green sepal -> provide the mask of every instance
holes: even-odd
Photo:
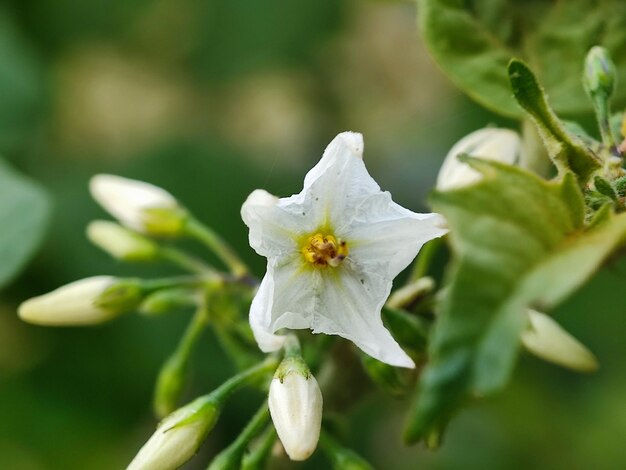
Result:
[[[583,186],[600,167],[600,163],[590,150],[585,147],[584,143],[568,132],[550,107],[543,89],[539,84],[533,72],[525,63],[517,59],[512,59],[508,66],[508,73],[514,97],[522,108],[529,114],[536,126],[551,159],[561,175],[568,171],[572,171],[578,178]]]
[[[614,201],[617,201],[618,197],[616,192],[610,182],[599,176],[594,176],[594,185],[596,190],[601,194],[609,198]]]
[[[116,282],[103,291],[94,301],[94,305],[118,313],[127,312],[137,308],[143,299],[146,292],[141,280],[137,279],[123,279]]]

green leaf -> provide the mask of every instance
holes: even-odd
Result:
[[[12,279],[24,265],[39,245],[46,229],[50,208],[48,197],[39,185],[15,172],[0,160],[0,288]]]
[[[526,110],[533,120],[549,155],[560,173],[572,171],[577,175],[583,184],[587,181],[596,170],[600,168],[600,163],[582,141],[568,133],[550,107],[544,92],[533,73],[527,65],[519,60],[512,59],[507,68],[514,97],[522,107]]]
[[[517,357],[520,333],[525,324],[524,310],[532,305],[541,310],[555,306],[589,278],[623,239],[626,232],[626,214],[609,216],[592,228],[585,227],[583,197],[572,174],[565,174],[560,182],[548,182],[522,169],[468,157],[467,161],[485,176],[478,184],[453,191],[435,193],[432,198],[433,208],[444,215],[450,227],[450,237],[455,256],[449,276],[449,284],[429,347],[429,363],[421,379],[420,392],[411,414],[405,437],[410,443],[423,438],[433,429],[443,425],[455,410],[468,399],[496,392],[506,385]]]
[[[559,113],[570,115],[591,112],[592,107],[582,88],[581,77],[585,56],[591,47],[597,45],[604,46],[615,60],[618,76],[626,76],[626,2],[619,0],[581,0],[559,1],[531,0],[520,2],[501,0],[419,0],[418,16],[423,36],[431,53],[442,69],[459,88],[482,105],[502,115],[517,117],[521,114],[510,94],[505,68],[511,58],[520,57],[527,61],[536,72],[550,96],[553,107]],[[614,103],[622,107],[626,102],[626,87],[617,87]]]

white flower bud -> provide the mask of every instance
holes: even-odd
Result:
[[[545,360],[562,366],[583,372],[591,372],[596,370],[598,366],[595,356],[583,345],[560,326],[550,317],[542,313],[532,310],[528,310],[529,325],[521,334],[521,342],[528,351]]]
[[[93,177],[90,182],[90,190],[93,197],[100,205],[124,225],[139,232],[155,235],[163,235],[172,236],[180,234],[186,218],[186,213],[171,194],[163,189],[144,182],[111,175],[101,174]]]
[[[117,278],[109,276],[97,276],[76,281],[61,287],[47,294],[29,299],[20,305],[18,312],[21,319],[30,323],[42,325],[84,325],[100,323],[108,320],[117,315],[118,311],[97,304],[97,300],[105,291],[116,283]]]
[[[473,169],[469,165],[458,160],[459,155],[464,154],[508,164],[516,164],[521,150],[521,141],[519,135],[512,130],[495,128],[485,128],[473,132],[464,137],[452,147],[445,158],[438,175],[436,186],[437,190],[447,190],[462,187],[479,181],[481,177],[480,173]]]
[[[307,459],[316,449],[320,434],[322,415],[322,395],[316,379],[310,374],[306,376],[299,371],[291,369],[282,377],[276,375],[270,385],[268,402],[271,416],[279,438],[290,459],[298,461]]]
[[[157,256],[159,248],[156,244],[146,238],[123,227],[114,222],[106,221],[94,221],[89,224],[87,228],[87,238],[94,244],[115,258],[126,261],[145,261],[154,260]]]
[[[219,415],[219,407],[215,401],[199,398],[172,413],[162,421],[154,433],[141,449],[127,468],[127,470],[173,470],[178,468],[190,459],[197,451],[209,432],[215,424]]]

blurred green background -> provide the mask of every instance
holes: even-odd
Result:
[[[304,172],[316,162],[326,144],[341,130],[354,130],[365,134],[366,160],[371,173],[396,201],[414,210],[426,210],[426,199],[446,150],[465,133],[491,123],[506,124],[457,93],[432,62],[418,36],[413,3],[357,0],[89,0],[3,0],[0,4],[0,154],[19,170],[42,183],[53,199],[54,211],[46,242],[27,269],[2,292],[0,300],[0,470],[123,469],[155,427],[151,412],[152,387],[159,366],[173,349],[189,317],[186,313],[150,320],[131,315],[101,327],[45,329],[20,323],[14,310],[20,301],[76,279],[98,274],[154,276],[173,272],[164,265],[155,272],[145,267],[118,264],[87,243],[83,232],[88,221],[106,216],[88,196],[87,182],[92,173],[108,172],[145,180],[164,187],[233,243],[261,276],[264,262],[246,245],[247,234],[238,211],[248,192],[259,186],[282,196],[299,190]],[[420,447],[404,448],[399,437],[408,401],[395,401],[375,393],[349,410],[348,442],[379,469],[626,468],[623,440],[626,435],[626,309],[623,294],[626,283],[626,263],[612,263],[556,313],[557,320],[592,349],[602,362],[600,372],[588,378],[523,356],[513,383],[503,395],[465,412],[451,424],[443,449],[434,454]],[[185,468],[205,468],[210,456],[233,440],[262,397],[243,393],[233,398],[200,455]],[[215,387],[234,370],[209,333],[195,355],[193,385],[186,394],[191,397]],[[325,460],[318,458],[299,467],[326,468]]]

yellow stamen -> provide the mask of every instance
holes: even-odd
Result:
[[[321,233],[317,233],[310,237],[301,249],[304,259],[313,266],[317,268],[324,268],[328,266],[335,267],[339,266],[343,260],[348,256],[348,248],[346,242],[331,235],[324,235]]]

